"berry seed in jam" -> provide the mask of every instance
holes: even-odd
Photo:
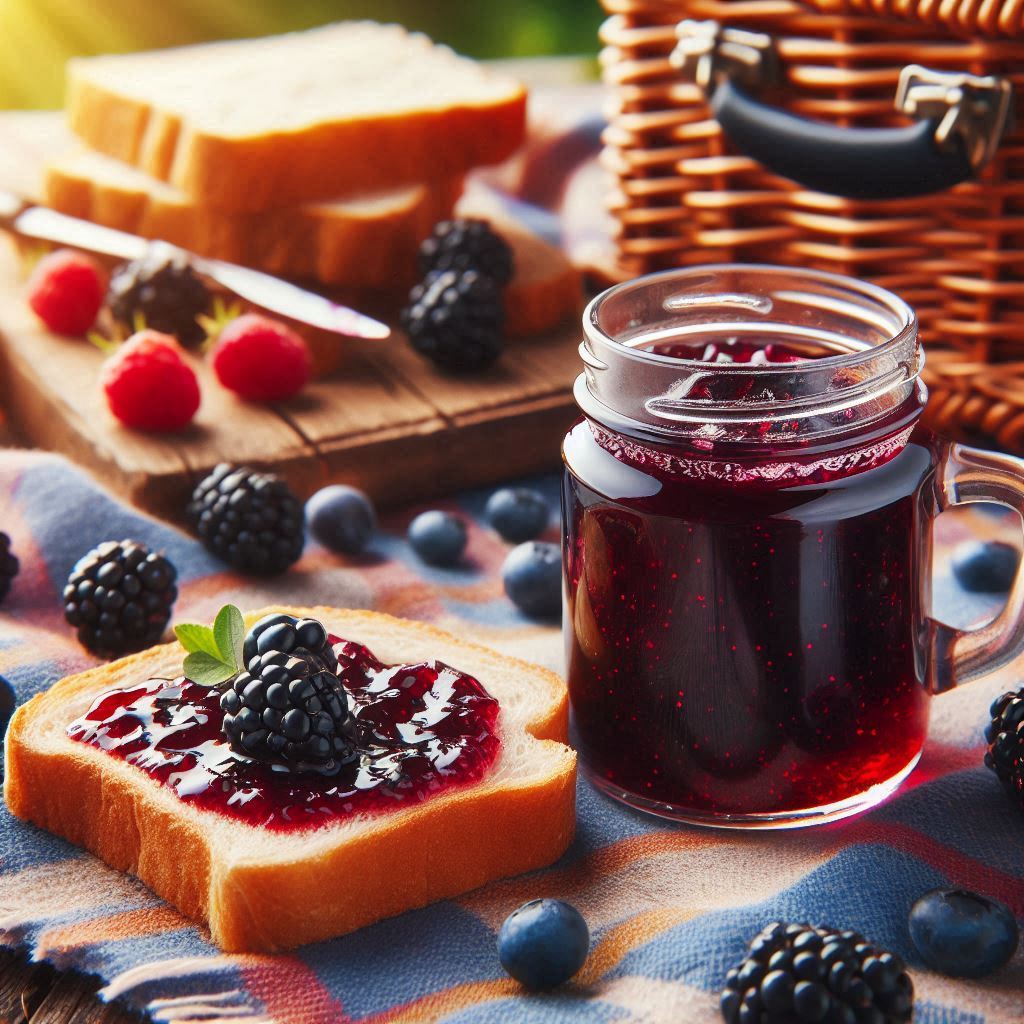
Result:
[[[574,738],[582,763],[599,788],[625,802],[669,817],[706,824],[787,826],[841,815],[872,803],[898,783],[918,758],[926,733],[928,700],[922,644],[927,550],[922,499],[937,460],[934,440],[916,425],[925,401],[911,311],[894,298],[890,305],[844,281],[778,268],[708,267],[670,272],[620,285],[594,300],[584,319],[583,373],[574,391],[584,416],[564,439],[563,537],[568,685]]]
[[[807,360],[838,354],[837,350],[822,345],[794,339],[768,341],[759,338],[751,339],[742,336],[730,335],[723,339],[711,341],[706,339],[693,340],[670,339],[642,345],[642,349],[660,356],[719,364],[737,363],[755,366],[803,362]]]
[[[500,745],[496,728],[499,705],[477,680],[439,661],[389,667],[378,661],[366,647],[331,636],[330,641],[339,660],[339,674],[352,706],[358,757],[331,776],[295,771],[245,758],[229,747],[220,729],[223,717],[217,692],[182,679],[152,679],[133,687],[101,694],[87,713],[68,727],[68,735],[129,762],[175,792],[182,800],[242,821],[280,831],[314,828],[345,816],[420,803],[439,792],[480,780],[495,762]]]
[[[920,616],[922,557],[917,536],[918,490],[932,469],[928,435],[922,432],[890,459],[858,473],[823,472],[774,487],[767,482],[745,487],[729,480],[699,479],[701,455],[665,462],[644,446],[623,447],[582,420],[565,438],[565,565],[568,599],[568,679],[576,744],[598,785],[688,817],[785,813],[837,804],[896,776],[915,760],[927,731],[927,699],[914,640]],[[773,465],[767,451],[761,468]]]

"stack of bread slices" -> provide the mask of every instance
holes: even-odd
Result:
[[[525,134],[526,93],[521,84],[394,25],[349,21],[272,38],[214,43],[158,52],[79,59],[69,64],[67,113],[78,148],[54,159],[46,170],[45,201],[61,212],[275,274],[356,292],[396,292],[416,279],[416,248],[436,222],[451,216],[468,171],[504,160],[519,147]],[[545,281],[572,274],[567,264],[527,246],[522,255],[523,273]]]

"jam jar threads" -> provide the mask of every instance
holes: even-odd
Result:
[[[928,618],[931,518],[949,504],[988,497],[1020,508],[1024,462],[949,445],[919,426],[927,395],[919,376],[922,360],[913,310],[885,290],[834,275],[773,267],[720,266],[669,271],[614,287],[593,301],[586,311],[576,398],[584,415],[565,437],[563,502],[567,667],[574,736],[589,775],[599,788],[627,803],[668,817],[721,826],[786,827],[839,817],[871,805],[892,791],[914,767],[926,737],[929,695],[1005,661],[1024,643],[1018,608],[1007,607],[1013,638],[954,631]]]

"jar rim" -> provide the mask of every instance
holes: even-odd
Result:
[[[643,275],[611,286],[594,297],[585,307],[583,317],[583,331],[589,338],[615,344],[620,344],[600,327],[599,316],[602,307],[633,288],[654,286],[662,281],[686,279],[725,273],[764,274],[805,281],[811,279],[851,291],[857,291],[899,316],[902,327],[879,345],[815,359],[814,364],[819,367],[854,365],[867,353],[876,354],[895,346],[917,332],[918,318],[912,307],[894,293],[876,284],[833,272],[771,264],[718,263],[672,268]],[[700,359],[687,359],[619,345],[631,357],[665,365],[704,365]],[[792,364],[754,366],[748,363],[733,363],[715,367],[730,372],[793,372]]]
[[[878,285],[831,272],[775,265],[729,263],[677,268],[639,277],[608,288],[589,303],[584,313],[580,355],[585,367],[575,387],[577,402],[586,415],[639,436],[674,438],[688,437],[698,444],[777,441],[806,443],[861,430],[886,417],[918,390],[923,360],[916,313],[904,300]],[[750,336],[766,343],[773,338],[818,346],[825,354],[782,362],[692,359],[650,350],[657,344],[724,337],[727,341]]]

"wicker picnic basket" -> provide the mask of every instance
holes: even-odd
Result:
[[[603,159],[617,181],[609,205],[617,226],[618,270],[626,276],[687,264],[727,261],[769,262],[816,267],[874,281],[897,292],[918,311],[928,352],[929,416],[934,427],[971,440],[990,439],[1009,451],[1024,451],[1024,0],[602,0],[609,16],[602,28],[604,78],[613,91]],[[1023,117],[1014,127],[1013,95]]]

